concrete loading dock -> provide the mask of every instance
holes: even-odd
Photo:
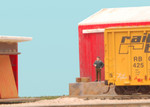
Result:
[[[33,39],[30,37],[24,37],[8,36],[0,36],[0,99],[9,98],[17,98],[18,96],[18,54],[21,54],[18,51],[18,42],[20,42],[29,41]]]

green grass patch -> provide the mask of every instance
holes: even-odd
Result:
[[[48,99],[56,99],[62,96],[40,96],[42,97],[37,97],[35,98],[40,98],[41,100]]]
[[[20,97],[23,98],[36,98],[41,100],[50,99],[48,100],[60,98],[61,96],[61,98],[66,97],[68,97],[68,95],[64,95],[60,96],[46,96],[34,97]]]

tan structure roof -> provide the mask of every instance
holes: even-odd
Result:
[[[24,37],[10,36],[0,36],[0,42],[18,42],[31,41],[32,39],[32,37]]]

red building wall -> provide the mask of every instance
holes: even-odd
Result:
[[[10,56],[10,60],[11,62],[12,68],[14,75],[15,80],[17,89],[18,91],[18,55],[8,55]]]
[[[150,22],[134,22],[132,23],[121,23],[107,24],[103,24],[87,25],[79,25],[78,29],[79,33],[79,56],[80,72],[80,77],[91,77],[91,80],[94,81],[95,81],[96,78],[95,69],[93,66],[94,61],[95,61],[97,56],[100,56],[102,61],[105,63],[104,60],[104,55],[105,57],[104,50],[104,33],[94,33],[84,34],[83,35],[82,30],[86,29],[101,29],[110,27],[114,27],[129,26],[137,26],[150,25]],[[102,80],[105,80],[105,68],[102,69],[102,74],[101,76]]]

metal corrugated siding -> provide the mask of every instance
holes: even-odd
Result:
[[[94,81],[96,76],[95,71],[95,67],[94,69],[93,64],[97,56],[99,56],[103,59],[101,59],[104,63],[104,37],[103,35],[105,34],[101,33],[98,34],[96,33],[92,34],[81,34],[79,37],[79,44],[80,44],[79,46],[80,50],[79,48],[80,58],[80,72],[81,70],[80,75],[82,77],[91,77],[92,81]],[[102,69],[102,80],[104,80],[104,69]]]

